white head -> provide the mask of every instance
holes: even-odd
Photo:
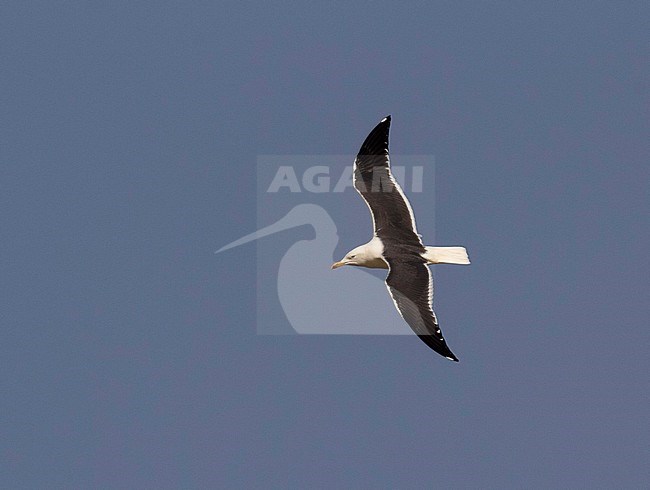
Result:
[[[361,266],[371,258],[368,255],[368,250],[367,244],[355,248],[346,254],[344,258],[339,261],[334,263],[331,268],[334,269],[346,265]]]
[[[345,265],[362,266],[370,268],[387,268],[387,265],[382,256],[383,250],[383,246],[378,238],[374,238],[369,242],[355,248],[346,254],[344,258],[332,265],[332,270]]]

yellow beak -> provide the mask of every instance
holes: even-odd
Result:
[[[345,265],[346,265],[346,263],[341,261],[337,262],[336,261],[333,265],[332,263],[331,270],[336,269]]]

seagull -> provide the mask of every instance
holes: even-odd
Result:
[[[424,246],[417,231],[413,210],[403,191],[391,173],[388,144],[391,115],[380,121],[363,142],[353,166],[353,185],[367,204],[373,220],[373,237],[369,242],[353,249],[330,267],[335,269],[345,265],[387,269],[386,286],[397,310],[418,337],[431,349],[450,360],[458,362],[457,358],[449,348],[443,336],[436,316],[432,309],[433,291],[433,280],[428,264],[470,264],[465,247],[440,247]]]

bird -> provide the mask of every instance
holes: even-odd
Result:
[[[458,362],[458,358],[450,349],[443,335],[433,308],[433,282],[429,264],[470,264],[466,249],[460,246],[448,247],[424,246],[417,229],[412,207],[400,186],[391,173],[388,141],[391,119],[390,114],[380,121],[363,142],[353,164],[353,186],[366,203],[371,213],[373,225],[373,236],[368,242],[351,250],[339,261],[332,264],[331,269],[347,266],[388,269],[385,283],[392,301],[400,315],[422,341],[434,351],[452,361]]]

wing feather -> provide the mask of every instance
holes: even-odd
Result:
[[[391,173],[388,142],[391,117],[387,115],[371,132],[362,145],[354,162],[353,175],[354,186],[369,207],[373,220],[374,235],[381,239],[383,247],[383,257],[389,266],[389,273],[386,279],[387,288],[399,313],[423,342],[436,352],[453,361],[459,361],[447,345],[443,336],[432,308],[433,286],[431,273],[421,255],[426,251],[417,232],[414,215],[410,203]]]
[[[389,237],[398,238],[403,243],[410,243],[422,245],[417,230],[413,211],[409,202],[401,188],[390,171],[390,163],[388,141],[391,117],[387,116],[374,128],[363,143],[355,160],[353,171],[353,180],[354,186],[369,207],[373,220],[374,234],[380,238]]]
[[[387,288],[399,313],[423,342],[436,352],[453,361],[458,361],[458,359],[449,348],[443,336],[435,314],[432,309],[433,289],[433,283],[431,273],[427,265],[423,262],[412,259],[403,260],[394,260],[388,259],[389,273],[386,279]]]

